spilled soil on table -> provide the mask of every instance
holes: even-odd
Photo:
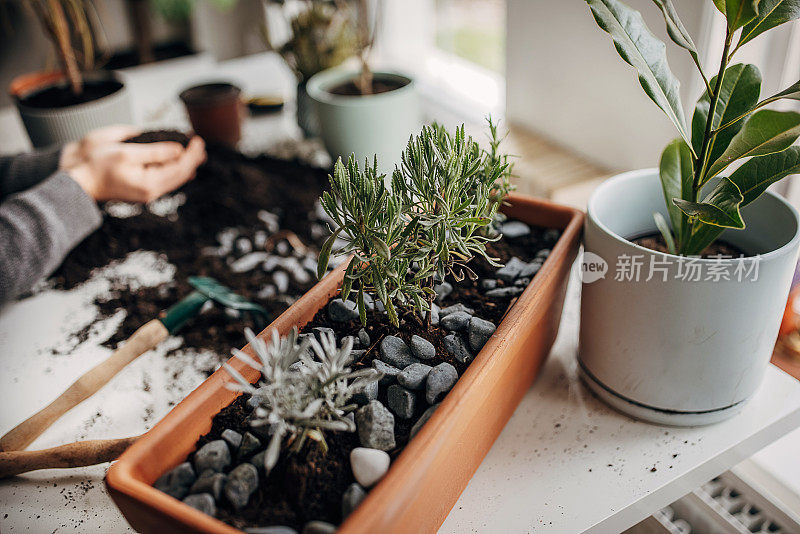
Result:
[[[156,214],[146,208],[134,205],[126,206],[140,210],[132,216],[119,217],[110,215],[120,205],[105,204],[103,225],[72,251],[51,278],[56,288],[70,289],[88,280],[93,271],[138,250],[154,251],[177,268],[172,283],[132,291],[123,283],[97,302],[102,316],[109,316],[121,309],[127,313],[122,325],[106,344],[114,347],[141,326],[191,292],[187,279],[191,276],[211,276],[251,301],[264,306],[274,318],[288,307],[296,297],[308,290],[315,281],[313,275],[301,283],[290,276],[286,295],[259,297],[259,291],[275,281],[272,274],[258,267],[244,272],[234,272],[229,264],[234,257],[203,253],[204,249],[219,247],[218,234],[233,228],[236,234],[252,244],[258,241],[256,232],[267,232],[270,239],[265,247],[286,248],[277,232],[268,232],[259,213],[265,210],[274,215],[281,230],[290,231],[307,249],[307,255],[315,254],[323,238],[312,237],[315,204],[327,182],[327,171],[300,163],[263,156],[251,158],[230,150],[211,148],[207,162],[199,168],[196,177],[171,196],[184,201],[172,214]],[[185,341],[183,348],[210,349],[226,360],[231,348],[244,345],[243,329],[252,325],[248,318],[238,317],[215,305],[186,325],[180,332]],[[168,132],[145,133],[142,142],[165,140],[182,141]]]

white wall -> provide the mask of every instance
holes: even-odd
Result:
[[[580,0],[508,0],[507,34],[507,115],[510,121],[533,130],[607,167],[620,170],[657,165],[663,145],[678,135],[671,122],[647,97],[640,86],[634,69],[622,61],[614,48],[610,36],[597,26],[586,3]],[[702,84],[688,55],[668,40],[663,19],[651,0],[625,0],[628,4],[642,12],[648,25],[658,37],[667,42],[668,58],[673,72],[683,83],[681,87],[688,123]],[[706,9],[713,10],[711,2],[694,0],[675,0],[676,7],[699,48],[705,45],[699,37],[711,18]]]

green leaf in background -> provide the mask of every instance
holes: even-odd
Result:
[[[668,34],[675,44],[687,50],[696,58],[697,54],[696,47],[691,37],[679,17],[674,7],[672,0],[652,0],[661,10],[665,20]]]
[[[769,110],[760,110],[753,114],[740,131],[733,139],[721,157],[712,164],[703,181],[705,183],[735,161],[741,158],[752,156],[761,156],[785,150],[800,136],[800,113]]]
[[[700,202],[693,202],[680,199],[673,199],[674,203],[688,216],[707,224],[721,227],[743,229],[745,225],[738,209],[744,198],[736,185],[727,178],[722,178],[714,189]]]
[[[758,68],[751,64],[737,64],[727,68],[724,75],[712,125],[712,129],[716,129],[750,111],[758,101],[762,79]],[[710,100],[707,90],[698,101],[692,120],[692,141],[696,154],[700,153],[710,106]],[[708,161],[713,162],[719,158],[728,146],[733,138],[741,129],[744,122],[740,120],[720,131],[710,143],[709,150],[710,156]],[[716,76],[710,82],[711,87],[716,87]]]
[[[676,254],[676,246],[674,238],[670,230],[669,224],[660,212],[654,212],[653,215],[656,225],[658,229],[665,241],[669,253]]]
[[[757,199],[771,184],[791,174],[800,173],[800,146],[792,146],[786,150],[761,157],[752,158],[740,166],[729,178],[739,189],[743,196],[742,207]]]
[[[762,33],[781,24],[800,18],[800,0],[761,0],[758,7],[759,12],[757,17],[748,23],[743,29],[736,47],[737,48],[748,42]]]
[[[679,92],[680,84],[669,68],[666,55],[666,45],[654,36],[648,28],[639,12],[616,0],[586,0],[598,25],[605,31],[611,35],[619,55],[637,70],[640,83],[648,96],[666,113],[686,142],[690,143],[688,132]]]
[[[659,166],[659,171],[664,195],[673,230],[679,241],[681,241],[685,227],[685,216],[672,201],[673,197],[687,200],[691,200],[693,173],[693,163],[690,150],[683,139],[676,138],[666,146],[662,154]]]
[[[716,7],[726,16],[728,29],[731,33],[756,18],[759,11],[759,0],[714,0]]]

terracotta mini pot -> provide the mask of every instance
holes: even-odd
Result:
[[[578,250],[584,214],[576,210],[526,196],[512,194],[503,210],[509,216],[533,225],[563,229],[563,233],[535,278],[508,312],[494,334],[448,394],[430,419],[393,462],[389,471],[340,527],[340,533],[383,533],[434,532],[442,523],[534,379],[548,354],[558,331],[569,273]],[[238,393],[225,388],[232,378],[220,369],[194,391],[151,430],[122,455],[109,471],[106,480],[110,494],[134,529],[140,532],[178,532],[237,533],[236,529],[183,503],[152,487],[157,478],[183,461],[193,452],[198,438],[210,430],[213,417],[235,399]],[[345,271],[342,265],[323,279],[259,335],[264,338],[274,329],[285,335],[294,326],[303,327],[338,291]],[[259,372],[245,365],[237,358],[227,362],[253,383],[260,377]],[[249,345],[243,350],[252,355]]]
[[[9,92],[13,99],[34,148],[44,147],[79,140],[93,129],[116,124],[126,124],[132,122],[130,95],[120,78],[112,73],[97,72],[84,74],[84,79],[86,83],[112,81],[120,87],[109,94],[83,103],[60,107],[33,107],[25,104],[25,97],[50,87],[67,84],[65,76],[59,71],[29,73],[15,78],[9,86]]]
[[[243,108],[240,97],[242,91],[237,87],[229,83],[218,82],[204,84],[191,87],[181,92],[180,97],[186,108],[194,132],[202,138],[208,144],[215,144],[235,148],[241,138]]]

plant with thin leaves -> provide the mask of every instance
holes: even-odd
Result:
[[[484,150],[466,134],[463,124],[452,136],[442,125],[424,126],[420,135],[412,138],[402,156],[401,165],[393,174],[392,187],[416,222],[413,246],[409,248],[408,255],[418,268],[414,276],[427,296],[427,304],[417,308],[430,309],[435,295],[433,288],[435,279],[444,280],[448,274],[459,280],[463,279],[465,273],[475,280],[476,276],[467,264],[478,255],[497,267],[497,260],[486,254],[486,244],[500,236],[489,237],[483,230],[491,224],[504,197],[496,197],[498,184],[503,184],[510,166],[500,157]]]
[[[292,11],[285,6],[283,1],[273,0],[270,3],[279,5],[268,7],[268,17],[276,23],[278,18],[288,30],[289,36],[285,42],[277,43],[269,30],[269,25],[263,25],[263,39],[269,49],[277,51],[293,71],[300,82],[306,81],[315,74],[323,70],[337,66],[359,52],[357,45],[358,39],[356,24],[351,7],[343,0],[305,0],[297,3],[292,7],[302,6],[299,10]]]
[[[348,243],[336,253],[354,255],[345,273],[341,294],[344,300],[355,290],[361,322],[366,323],[364,293],[375,293],[383,304],[391,323],[397,326],[399,322],[397,307],[407,307],[423,312],[430,310],[435,296],[434,281],[449,275],[461,280],[463,273],[474,276],[467,264],[477,255],[498,266],[486,252],[486,243],[499,238],[482,231],[489,226],[505,196],[510,165],[495,147],[487,151],[466,135],[463,125],[452,134],[440,125],[424,126],[420,134],[411,138],[391,179],[391,190],[386,183],[386,176],[377,173],[377,161],[361,170],[352,155],[345,166],[339,159],[330,178],[332,191],[323,194],[322,205],[335,224],[331,236],[322,247],[317,268],[320,277],[326,272],[335,241],[341,237]]]
[[[586,0],[598,25],[610,35],[620,56],[637,70],[640,83],[647,94],[675,124],[680,136],[668,144],[662,153],[659,168],[669,221],[657,212],[654,216],[656,224],[672,254],[699,255],[716,240],[726,228],[742,229],[746,226],[739,211],[760,196],[770,184],[800,171],[800,147],[792,146],[800,135],[800,112],[761,109],[781,99],[800,100],[800,81],[774,95],[760,99],[761,75],[758,68],[751,64],[732,64],[732,60],[741,47],[764,32],[782,24],[800,18],[800,0],[713,0],[716,7],[726,18],[726,34],[717,74],[709,79],[701,66],[695,44],[679,17],[672,0],[652,0],[662,12],[670,39],[689,53],[704,82],[705,91],[697,103],[689,126],[680,102],[679,82],[670,70],[666,56],[666,45],[652,34],[639,13],[618,0]],[[722,175],[731,165],[746,159],[732,174]]]
[[[92,0],[26,0],[25,4],[33,11],[41,25],[46,37],[50,40],[61,68],[65,75],[73,94],[80,95],[83,91],[83,72],[93,70],[98,48],[97,16]]]
[[[352,351],[353,340],[349,336],[339,348],[332,333],[322,333],[318,342],[312,335],[300,340],[295,328],[284,339],[273,329],[271,344],[255,336],[251,330],[245,329],[246,339],[255,353],[255,358],[239,350],[232,350],[234,357],[260,372],[262,377],[257,385],[253,385],[228,363],[222,364],[235,381],[227,386],[231,389],[248,393],[257,403],[251,422],[251,426],[268,426],[271,438],[265,454],[264,467],[268,473],[277,463],[285,441],[292,452],[299,452],[308,439],[316,441],[327,451],[324,431],[355,431],[355,424],[346,415],[358,407],[349,400],[370,383],[381,379],[382,373],[370,368],[353,371],[350,366],[353,360]]]

